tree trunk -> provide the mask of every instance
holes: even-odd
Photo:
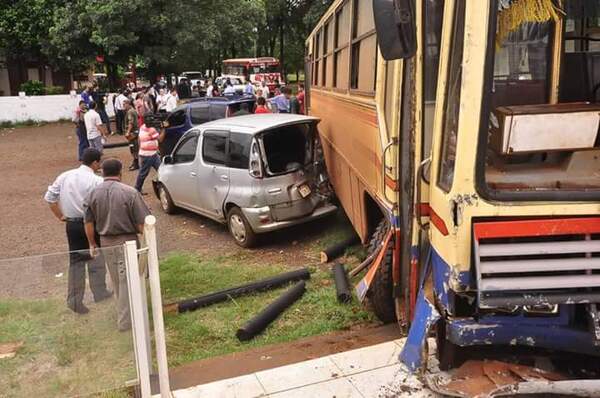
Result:
[[[279,59],[283,76],[285,76],[285,66],[284,45],[284,21],[283,14],[280,20],[279,29],[280,51],[280,59]]]

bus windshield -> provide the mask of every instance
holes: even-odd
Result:
[[[528,192],[532,200],[545,192],[562,192],[600,190],[600,180],[595,175],[600,168],[600,149],[598,134],[600,106],[592,94],[593,88],[600,80],[590,81],[600,77],[600,48],[587,45],[576,45],[571,38],[575,36],[600,38],[600,30],[588,28],[598,21],[583,15],[573,15],[557,9],[544,9],[532,0],[515,2],[501,2],[497,16],[498,20],[495,36],[493,72],[491,90],[488,94],[489,120],[483,133],[487,143],[480,151],[480,157],[485,159],[484,165],[485,191],[492,194],[500,192],[509,200],[510,194]],[[562,35],[556,30],[564,24],[566,32]],[[559,55],[563,57],[558,66],[554,64]],[[532,10],[537,11],[535,18],[527,14]],[[590,72],[591,78],[586,77],[584,71]],[[554,45],[557,39],[561,40],[559,45]],[[527,9],[527,2],[534,7]]]
[[[241,76],[245,76],[247,74],[246,71],[246,66],[244,65],[229,64],[225,64],[223,68],[224,74],[229,75]]]

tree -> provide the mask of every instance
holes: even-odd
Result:
[[[23,82],[27,80],[27,65],[30,61],[41,65],[51,63],[52,59],[48,59],[42,49],[47,45],[49,28],[52,24],[53,11],[64,4],[66,0],[23,0],[9,1],[0,1],[0,54],[4,56],[8,68],[11,87],[18,87]],[[45,81],[45,70],[42,66],[40,70],[40,80]]]

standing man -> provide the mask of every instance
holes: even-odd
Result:
[[[280,94],[270,99],[269,101],[271,105],[276,113],[290,113],[291,109],[290,110],[290,105],[291,91],[289,87],[283,87]]]
[[[124,130],[124,118],[125,114],[123,102],[128,99],[126,95],[125,95],[127,90],[122,90],[116,99],[114,105],[116,117],[116,128],[118,134],[122,135]]]
[[[132,154],[133,160],[129,170],[132,171],[139,169],[138,151],[139,151],[138,137],[139,133],[138,119],[138,114],[133,106],[132,107],[131,101],[128,100],[124,102],[124,109],[126,113],[125,118],[126,133],[125,136],[129,143],[130,153]]]
[[[91,253],[95,254],[98,244],[102,244],[110,276],[117,299],[118,328],[121,332],[131,329],[131,322],[127,281],[124,254],[120,247],[127,241],[137,241],[137,234],[142,234],[145,217],[151,213],[139,193],[129,186],[121,183],[122,164],[117,158],[106,159],[102,164],[104,180],[89,196],[85,213],[85,230]],[[95,234],[94,230],[98,233],[99,237]]]
[[[100,168],[101,153],[92,147],[83,151],[82,164],[79,168],[62,173],[49,187],[44,197],[55,217],[66,225],[66,232],[69,250],[69,260],[67,306],[73,311],[79,314],[84,314],[90,311],[83,303],[86,281],[86,263],[89,280],[89,284],[95,301],[99,302],[111,296],[110,292],[106,290],[106,270],[101,257],[93,259],[89,256],[88,240],[84,230],[84,200],[103,180],[94,173]],[[92,228],[91,235],[96,234]]]
[[[86,112],[84,117],[85,125],[87,132],[87,137],[90,147],[95,148],[102,154],[104,142],[103,141],[107,135],[106,127],[104,126],[100,116],[96,111],[97,106],[95,102],[90,102],[90,109]]]
[[[267,85],[265,80],[263,79],[261,83],[262,96],[266,99],[268,99],[270,96],[270,91]]]
[[[85,124],[84,116],[87,109],[84,100],[80,100],[78,105],[73,114],[72,121],[75,125],[76,130],[76,134],[78,138],[78,160],[81,162],[83,159],[83,153],[89,146]]]
[[[212,79],[209,79],[208,82],[206,90],[206,97],[213,97],[213,94],[214,88]]]
[[[172,112],[177,106],[178,97],[176,88],[172,88],[170,96],[168,97],[165,109],[168,112]]]
[[[97,104],[97,109],[96,109],[100,116],[103,123],[106,127],[108,134],[111,135],[113,134],[111,130],[110,120],[106,111],[106,100],[107,102],[106,94],[99,91],[98,82],[94,83],[92,93],[91,93],[93,101]]]
[[[248,95],[255,95],[255,88],[251,81],[250,80],[249,76],[248,78],[244,89],[244,93]]]
[[[81,99],[89,108],[90,103],[92,102],[91,91],[91,87],[90,85],[86,85],[85,89],[82,91],[81,95]]]
[[[145,195],[142,190],[145,180],[149,173],[151,168],[153,168],[157,171],[161,163],[160,156],[158,155],[159,143],[163,142],[166,134],[164,128],[162,128],[160,133],[153,127],[148,127],[149,115],[144,115],[144,125],[141,126],[139,130],[139,154],[140,170],[136,182],[135,187],[137,191]],[[166,127],[164,123],[162,127]]]
[[[299,104],[299,113],[301,114],[305,114],[305,97],[304,84],[299,84],[298,87],[298,92],[296,96],[296,98]]]

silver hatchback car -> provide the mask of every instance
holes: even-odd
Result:
[[[183,136],[170,155],[165,157],[154,183],[154,189],[165,212],[171,213],[179,207],[187,209],[227,225],[236,243],[243,247],[251,247],[256,243],[257,235],[323,217],[336,211],[337,207],[330,203],[331,192],[325,170],[316,129],[319,119],[302,115],[280,114],[262,114],[233,117],[206,123],[191,129]]]

